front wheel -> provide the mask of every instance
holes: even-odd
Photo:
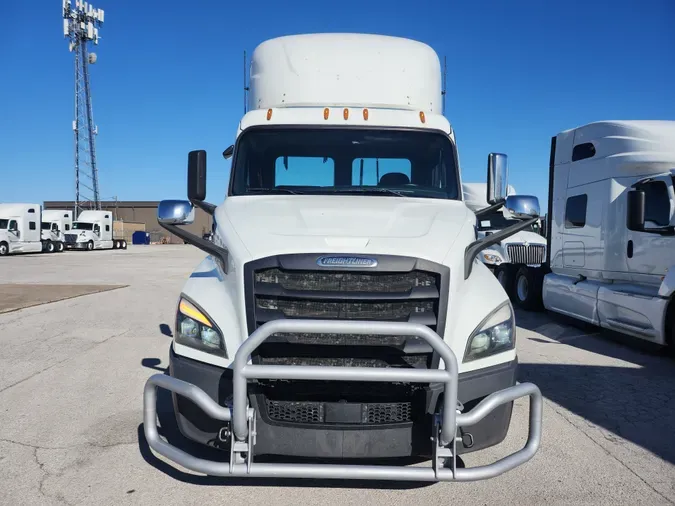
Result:
[[[0,256],[5,256],[9,254],[9,248],[7,243],[3,242],[1,243],[0,244]]]
[[[517,272],[514,281],[514,300],[516,304],[523,309],[530,310],[539,309],[542,303],[541,288],[541,279],[533,269],[523,266]]]
[[[87,244],[87,249],[88,251],[92,251],[94,249],[94,245],[93,241],[89,241]]]
[[[495,272],[495,275],[509,297],[509,299],[512,295],[513,289],[513,273],[512,266],[508,264],[503,264],[498,266]]]

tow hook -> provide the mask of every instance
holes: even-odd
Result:
[[[465,448],[469,448],[473,447],[474,443],[474,439],[472,434],[468,432],[461,431],[461,437],[462,443]]]

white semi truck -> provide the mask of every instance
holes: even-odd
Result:
[[[66,210],[42,210],[41,227],[41,236],[45,251],[52,252],[63,252],[65,248],[65,233],[69,231],[72,225],[72,211]]]
[[[41,205],[28,203],[7,203],[5,204],[0,204],[0,256],[21,253],[35,253],[44,251],[44,244],[41,238],[41,230],[40,226],[41,216]]]
[[[531,226],[482,251],[479,257],[497,277],[506,291],[518,306],[527,309],[535,309],[541,306],[541,280],[542,272],[540,268],[546,259],[546,241],[541,232],[541,220]],[[463,191],[466,205],[477,214],[476,224],[478,237],[481,238],[503,229],[517,222],[505,208],[491,210],[486,200],[486,183],[463,183]],[[507,194],[515,194],[515,188],[509,185]]]
[[[547,309],[597,326],[662,345],[668,345],[675,355],[675,145],[675,121],[644,121],[599,121],[561,132],[552,138],[549,171],[547,242],[547,259],[543,267],[542,305]]]
[[[87,211],[82,211],[72,226],[71,232],[65,234],[65,244],[67,249],[83,249],[89,251],[93,250],[112,249],[127,249],[127,243],[125,239],[114,236],[113,223],[113,217],[111,211],[99,210],[89,210]]]
[[[533,224],[539,215],[536,197],[506,196],[506,155],[488,155],[488,204],[505,206],[519,222],[479,240],[475,230],[476,215],[464,204],[454,130],[441,112],[441,70],[437,54],[427,45],[403,38],[358,34],[313,34],[281,37],[264,42],[253,53],[250,70],[249,111],[241,119],[234,144],[222,154],[232,158],[229,190],[220,206],[206,202],[206,151],[192,151],[188,157],[188,201],[161,201],[157,219],[166,230],[208,253],[184,286],[177,303],[174,337],[169,352],[169,374],[156,374],[147,381],[144,396],[144,432],[150,448],[188,469],[217,476],[452,481],[468,481],[494,477],[528,461],[537,452],[541,434],[542,396],[535,384],[516,382],[516,327],[511,303],[503,288],[478,257],[480,251]],[[529,437],[524,447],[504,459],[481,467],[461,468],[456,455],[496,445],[507,435],[514,399],[530,396]],[[159,436],[156,418],[157,387],[172,391],[178,428],[186,438],[230,452],[229,462],[204,459],[185,452]],[[214,217],[214,235],[208,241],[179,226],[193,222],[195,205]],[[430,456],[431,466],[359,465],[358,459],[412,456]],[[265,455],[345,459],[339,464],[260,463],[254,457]]]

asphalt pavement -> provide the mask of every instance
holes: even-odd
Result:
[[[466,504],[643,504],[648,505],[675,504],[675,361],[635,343],[571,325],[543,313],[518,313],[519,380],[537,383],[545,396],[542,445],[532,461],[495,479],[471,483],[418,484],[263,480],[233,480],[196,475],[151,452],[143,436],[142,394],[147,377],[165,371],[177,296],[185,280],[204,255],[193,247],[182,245],[159,246],[131,246],[125,251],[72,252],[15,256],[0,259],[0,284],[88,285],[96,289],[56,289],[69,297],[37,304],[0,315],[0,504],[17,505],[64,504],[210,504],[223,503],[257,505],[340,504]],[[527,433],[528,401],[515,404],[509,435],[501,445],[463,458],[467,466],[489,463],[523,446]],[[165,397],[160,406],[160,419],[171,420],[171,406]]]

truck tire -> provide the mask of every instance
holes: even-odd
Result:
[[[2,242],[1,244],[0,242],[0,256],[5,256],[9,254],[9,248],[7,243],[6,242]]]
[[[57,245],[57,252],[63,252],[65,248],[64,243],[62,242],[58,242]]]
[[[119,241],[115,240],[113,240],[113,249],[119,249],[120,247]]]
[[[671,358],[675,359],[675,298],[672,298],[669,306],[666,318],[666,325],[665,329],[666,333],[666,342],[667,352]]]
[[[54,253],[56,248],[53,242],[49,241],[47,241],[45,245],[45,251],[48,253]]]
[[[87,244],[87,249],[88,251],[92,251],[94,249],[94,245],[93,241],[89,241]]]
[[[514,287],[513,294],[513,298],[516,305],[525,310],[536,310],[540,309],[542,304],[541,283],[541,277],[537,270],[522,266],[517,270],[513,283]]]
[[[121,248],[125,250],[127,249],[127,244],[126,240],[122,240],[121,243]]]
[[[513,287],[513,267],[509,264],[503,264],[498,266],[495,272],[495,275],[509,297],[510,298],[512,297]]]

